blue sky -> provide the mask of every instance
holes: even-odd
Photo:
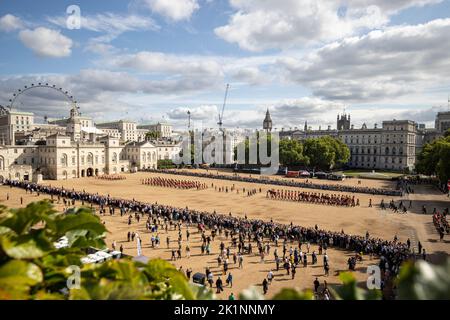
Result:
[[[49,82],[65,88],[75,96],[83,113],[92,116],[96,122],[121,118],[129,118],[140,122],[169,121],[179,128],[186,127],[186,113],[189,109],[195,120],[207,126],[214,126],[227,82],[231,85],[224,123],[230,127],[260,127],[267,107],[271,110],[275,127],[303,127],[305,119],[312,127],[335,125],[336,114],[346,109],[357,126],[365,122],[370,125],[391,118],[416,120],[431,126],[435,112],[446,109],[450,82],[450,0],[332,0],[324,1],[302,0],[154,0],[62,1],[0,0],[0,105],[7,105],[14,91],[33,82]],[[51,90],[37,89],[19,97],[16,108],[35,112],[37,116],[61,117],[68,114],[68,102]],[[81,29],[68,30],[66,7],[77,4],[81,10]]]

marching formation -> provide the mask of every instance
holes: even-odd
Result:
[[[126,180],[126,176],[122,175],[112,174],[113,175],[103,174],[105,175],[101,175],[95,176],[96,179],[105,180]]]
[[[311,182],[302,182],[279,179],[265,180],[257,178],[241,176],[236,174],[232,175],[205,173],[163,169],[150,169],[145,170],[151,172],[178,175],[191,176],[214,179],[227,180],[245,182],[262,184],[304,188],[334,191],[342,192],[359,193],[390,196],[402,196],[405,189],[406,182],[398,182],[397,186],[398,190],[369,187],[330,184],[319,184]]]
[[[142,184],[147,185],[162,187],[170,188],[183,189],[194,189],[201,190],[206,189],[208,188],[206,184],[207,183],[202,183],[198,181],[185,180],[181,180],[166,178],[157,177],[154,177],[150,178],[142,179],[141,182]]]
[[[440,236],[440,240],[443,240],[444,236],[445,233],[449,234],[450,232],[450,227],[446,217],[448,214],[448,209],[449,208],[445,209],[443,213],[435,212],[433,215],[433,222]]]
[[[320,204],[336,206],[341,206],[354,207],[360,205],[359,200],[352,196],[328,194],[312,192],[304,192],[289,190],[278,190],[272,189],[267,191],[266,197],[270,199],[277,200],[282,200],[302,202],[307,202],[315,204]]]

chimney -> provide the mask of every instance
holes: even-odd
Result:
[[[332,126],[328,125],[328,131],[332,130],[331,129],[331,127]]]
[[[377,129],[378,125],[379,124],[375,123],[374,128]]]

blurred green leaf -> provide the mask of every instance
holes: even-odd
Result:
[[[422,260],[418,261],[414,264],[410,262],[405,263],[401,268],[397,282],[398,299],[419,300],[450,300],[450,259],[447,259],[446,263],[441,266],[434,266]]]
[[[282,288],[273,298],[273,300],[314,300],[314,295],[312,291],[310,290],[300,291],[296,289],[290,288]]]
[[[37,284],[43,280],[43,276],[39,267],[32,263],[18,260],[10,260],[10,261],[0,266],[0,289],[2,292],[0,295],[4,296],[7,292],[10,299],[22,299],[29,294],[30,287]]]

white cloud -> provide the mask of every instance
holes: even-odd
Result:
[[[0,31],[8,32],[18,30],[23,28],[24,27],[24,23],[23,22],[20,18],[15,16],[11,14],[6,14],[0,18]]]
[[[216,28],[214,33],[229,42],[238,44],[241,48],[252,51],[259,51],[272,48],[288,48],[335,40],[364,31],[386,26],[391,15],[405,8],[415,6],[421,6],[432,3],[440,2],[442,0],[400,0],[396,1],[378,0],[374,1],[362,0],[353,1],[339,0],[322,1],[310,0],[301,1],[295,0],[230,0],[230,4],[236,11],[231,16],[227,25]]]
[[[232,73],[232,77],[238,81],[242,81],[249,84],[255,85],[259,85],[267,83],[270,79],[271,78],[269,75],[265,74],[257,67],[243,67],[245,68],[240,68],[234,72]]]
[[[71,39],[63,35],[59,31],[42,27],[40,27],[33,30],[26,29],[21,31],[19,34],[19,37],[23,44],[30,49],[35,53],[40,56],[47,57],[57,57],[57,58],[70,56],[73,43]]]
[[[136,70],[140,72],[157,73],[188,74],[192,76],[198,75],[221,76],[221,65],[212,58],[205,57],[201,58],[193,56],[187,56],[167,54],[159,52],[142,51],[135,54],[117,56],[116,58],[111,61],[112,65],[122,68],[128,68]]]
[[[145,30],[157,30],[160,28],[154,20],[145,16],[131,14],[129,15],[124,15],[108,12],[100,14],[92,15],[81,15],[81,28],[91,31],[104,34],[103,35],[92,39],[97,42],[109,42],[125,32]],[[62,28],[66,28],[66,16],[58,16],[56,17],[47,17],[48,21]]]
[[[101,55],[107,55],[112,53],[117,52],[117,49],[113,46],[109,44],[95,41],[92,41],[88,43],[84,49],[85,51],[90,52]]]
[[[12,97],[12,93],[16,90],[32,83],[48,83],[57,85],[73,94],[85,114],[111,118],[111,114],[116,116],[125,109],[129,109],[133,116],[139,117],[139,105],[148,107],[148,99],[144,103],[133,103],[129,96],[151,95],[155,96],[162,95],[166,97],[170,95],[175,96],[185,93],[197,92],[211,85],[211,80],[195,79],[191,81],[184,81],[184,79],[173,79],[151,80],[140,78],[126,72],[118,72],[96,69],[84,69],[76,74],[53,74],[8,76],[0,77],[0,102],[3,106]],[[69,106],[63,96],[50,89],[36,89],[31,93],[20,97],[16,106],[22,110],[35,112],[38,116],[49,115],[60,116],[67,115]]]
[[[279,63],[286,71],[286,78],[311,89],[315,95],[329,99],[348,101],[376,101],[383,98],[393,98],[403,95],[423,91],[434,85],[449,83],[450,71],[450,58],[448,54],[450,50],[450,19],[432,21],[428,23],[414,26],[397,26],[388,28],[383,31],[374,31],[364,36],[348,38],[327,45],[300,58],[282,58]]]
[[[160,52],[144,51],[131,54],[117,54],[101,60],[100,63],[114,69],[127,69],[132,71],[149,75],[160,76],[176,76],[191,79],[203,79],[214,84],[225,83],[225,79],[238,81],[241,84],[259,85],[266,84],[275,79],[275,70],[271,70],[277,63],[277,56],[269,56],[247,57],[243,58],[208,55],[193,55],[169,54]]]
[[[167,114],[170,118],[174,120],[187,119],[187,112],[190,111],[192,120],[208,120],[214,118],[214,116],[218,114],[218,109],[217,105],[203,105],[195,107],[189,108],[181,107],[175,108],[170,110]]]
[[[150,9],[154,12],[171,20],[175,21],[186,20],[190,18],[194,12],[198,10],[200,7],[197,0],[141,0],[140,2]]]

